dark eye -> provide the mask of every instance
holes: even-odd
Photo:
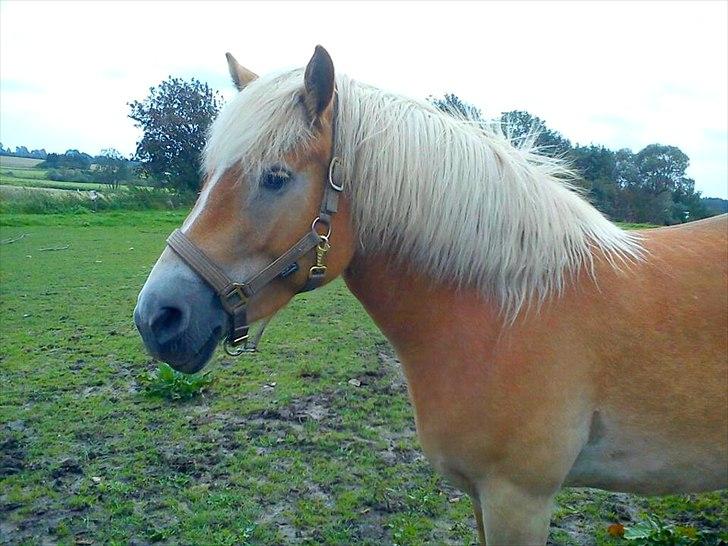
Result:
[[[261,180],[262,187],[271,191],[277,191],[281,189],[290,181],[292,177],[290,172],[282,168],[276,167],[263,173]]]

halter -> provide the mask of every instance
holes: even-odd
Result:
[[[334,155],[335,131],[337,103],[335,99],[332,121],[332,151],[328,169],[328,175],[318,216],[313,220],[310,231],[306,234],[287,251],[262,270],[244,282],[237,282],[233,280],[178,228],[167,239],[167,245],[208,284],[215,290],[223,307],[230,317],[230,328],[224,344],[225,351],[232,356],[238,356],[245,352],[254,351],[268,321],[262,325],[251,344],[247,319],[247,307],[249,299],[275,279],[283,279],[299,271],[298,260],[315,248],[316,253],[314,265],[309,269],[307,281],[298,293],[312,290],[322,285],[327,271],[326,256],[330,249],[331,217],[338,209],[339,196],[343,189],[343,184],[336,184],[337,167],[341,165],[341,159]],[[325,229],[326,233],[321,235],[318,229]]]

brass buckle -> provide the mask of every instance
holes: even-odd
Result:
[[[314,279],[318,280],[324,278],[326,273],[327,269],[325,263],[326,255],[330,249],[330,245],[327,236],[320,236],[321,238],[319,244],[315,247],[316,255],[316,260],[315,265],[310,268],[309,273],[309,279]]]
[[[316,279],[325,277],[326,272],[327,268],[325,265],[315,265],[310,268],[309,273],[309,279]]]
[[[224,304],[231,312],[240,307],[246,306],[248,302],[248,298],[243,289],[243,285],[235,282],[232,287],[222,298]],[[237,302],[233,303],[230,301],[233,297],[237,298]]]

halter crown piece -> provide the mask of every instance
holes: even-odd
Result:
[[[335,94],[332,122],[332,149],[323,197],[318,216],[312,222],[311,229],[288,250],[262,270],[244,282],[235,282],[178,228],[166,240],[168,246],[192,269],[208,284],[215,290],[223,307],[229,316],[230,326],[224,345],[226,353],[234,357],[255,350],[269,319],[264,322],[251,342],[247,320],[247,307],[249,299],[275,279],[285,278],[299,270],[298,260],[315,249],[315,264],[310,268],[307,281],[298,293],[313,290],[323,284],[327,270],[326,263],[326,256],[331,247],[330,242],[332,215],[337,212],[339,197],[343,189],[343,183],[337,183],[341,159],[334,155],[335,135],[338,101]],[[319,233],[319,229],[325,230],[325,234]]]

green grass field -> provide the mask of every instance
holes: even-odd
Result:
[[[15,186],[29,188],[39,188],[90,191],[88,190],[110,190],[108,185],[99,183],[78,181],[56,181],[48,179],[48,170],[37,167],[41,160],[8,156],[0,156],[0,185]],[[127,188],[122,184],[121,189]]]
[[[419,449],[406,388],[390,346],[341,282],[296,298],[271,324],[258,353],[234,360],[219,351],[208,368],[212,384],[202,397],[185,402],[171,402],[143,395],[140,378],[157,365],[145,354],[131,318],[136,296],[164,244],[164,237],[182,221],[183,213],[151,211],[64,215],[0,215],[0,378],[0,543],[5,544],[419,544],[475,544],[475,533],[468,499],[435,474]],[[726,532],[728,496],[727,492],[651,499],[591,490],[572,490],[561,493],[551,531],[551,544],[631,544],[608,535],[606,526],[617,521],[630,526],[646,512],[700,532]]]
[[[26,158],[10,156],[0,155],[0,168],[5,169],[31,169],[36,167],[36,166],[43,161],[39,159]]]
[[[104,184],[80,182],[53,181],[37,176],[29,177],[25,175],[32,171],[18,171],[24,176],[9,176],[4,172],[0,173],[0,185],[4,185],[21,187],[29,189],[36,188],[69,190],[73,191],[77,190],[86,191],[94,190],[101,191],[106,191],[110,188]],[[36,172],[31,173],[36,175]]]

